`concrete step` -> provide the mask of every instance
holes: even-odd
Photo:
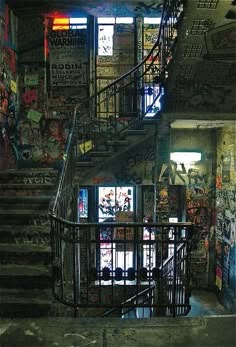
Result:
[[[8,170],[0,171],[0,182],[1,184],[5,183],[22,184],[53,184],[56,182],[57,174],[57,170],[51,169],[40,168],[38,169],[32,169]]]
[[[49,289],[51,286],[51,275],[48,267],[44,266],[24,265],[19,265],[12,264],[8,265],[0,265],[0,288],[10,288],[14,289],[18,288],[23,289],[45,289],[45,288]]]
[[[18,209],[20,210],[14,209],[8,209],[2,210],[4,209],[0,210],[0,224],[11,225],[19,225],[23,224],[34,225],[49,225],[48,209]]]
[[[128,129],[124,131],[125,135],[137,136],[141,136],[146,134],[146,130],[142,129]]]
[[[54,184],[26,184],[6,183],[0,183],[0,196],[32,196],[47,195],[51,195],[51,191],[52,193],[54,189]]]
[[[48,208],[51,199],[51,195],[42,195],[36,196],[38,195],[34,196],[5,196],[1,197],[0,202],[0,208],[3,209],[7,209],[12,206],[14,206],[14,209],[21,209],[25,208],[28,209],[30,205],[36,209]]]
[[[0,242],[3,243],[14,243],[19,244],[17,243],[26,244],[44,244],[49,245],[50,243],[50,233],[49,226],[22,225],[10,225],[0,224]]]
[[[49,265],[51,258],[51,247],[44,245],[26,244],[22,244],[0,243],[0,264],[6,264],[29,265]]]
[[[47,316],[50,310],[51,306],[51,300],[52,298],[51,289],[37,290],[39,289],[19,289],[5,288],[0,290],[0,316],[3,317],[15,318],[16,317],[34,317]]]
[[[89,155],[92,157],[108,157],[112,155],[112,152],[106,151],[93,151],[89,152]]]
[[[76,163],[76,167],[93,167],[95,165],[93,161],[77,161]]]
[[[111,141],[107,141],[107,144],[110,146],[128,146],[129,144],[130,143],[126,140],[109,140]]]

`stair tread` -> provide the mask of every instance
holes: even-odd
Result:
[[[23,189],[34,190],[34,189],[39,187],[50,188],[54,187],[56,185],[53,183],[42,183],[34,184],[36,183],[31,184],[27,183],[0,183],[0,188],[5,187],[7,187],[12,188],[12,189],[17,187],[19,191],[20,190]]]
[[[0,202],[3,200],[15,201],[16,200],[25,200],[29,201],[36,200],[50,200],[51,198],[51,194],[49,195],[38,195],[28,196],[30,195],[22,196],[5,196],[1,197],[1,201]]]
[[[80,160],[82,161],[77,161],[76,164],[76,166],[82,166],[86,167],[86,166],[90,167],[94,166],[94,162],[88,161],[84,161]]]
[[[39,225],[23,225],[25,224],[17,225],[8,225],[0,224],[0,229],[1,233],[3,231],[14,233],[16,232],[18,233],[22,231],[23,232],[27,232],[32,231],[32,229],[36,228],[37,231],[48,233],[50,232],[49,227],[48,225],[43,226]]]
[[[27,289],[5,288],[0,288],[0,304],[18,303],[29,304],[39,304],[41,303],[50,304],[52,296],[51,295],[51,289]]]
[[[132,135],[139,134],[137,135],[144,134],[146,133],[146,130],[144,129],[128,129],[124,131],[126,135],[127,134]]]
[[[33,168],[27,169],[23,168],[21,169],[11,169],[1,170],[0,175],[5,173],[9,173],[18,174],[25,173],[29,174],[29,173],[46,172],[53,172],[57,173],[57,170],[53,168]]]
[[[11,243],[0,243],[0,253],[2,252],[6,252],[10,253],[11,252],[28,253],[35,252],[50,253],[51,251],[51,250],[50,246],[48,246],[37,244],[21,243],[17,244]]]
[[[93,156],[110,156],[112,153],[108,151],[92,151],[88,153],[90,154],[88,155]]]
[[[31,215],[48,214],[48,209],[37,209],[35,210],[34,208],[30,209],[10,209],[8,206],[8,208],[3,210],[2,208],[0,211],[0,215],[9,215],[13,214],[18,215]]]
[[[50,272],[47,266],[42,266],[26,265],[22,265],[10,264],[4,265],[0,264],[0,276],[8,276],[10,277],[15,276],[13,277],[22,276],[32,276],[32,275],[37,277],[43,275],[45,275],[50,276]],[[1,283],[0,281],[0,285],[1,287]]]
[[[123,145],[127,145],[130,143],[126,140],[109,140],[108,139],[107,144],[112,144]]]

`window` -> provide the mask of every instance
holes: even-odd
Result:
[[[144,17],[144,24],[160,24],[161,22],[161,17]]]
[[[88,218],[88,189],[81,188],[79,191],[78,200],[78,222],[80,218]]]
[[[118,221],[119,217],[119,212],[123,213],[120,221],[128,221],[123,219],[127,217],[129,221],[133,221],[134,201],[134,196],[133,187],[98,187],[98,218],[99,222],[107,222]],[[117,230],[115,236],[113,233],[113,229],[109,227],[102,227],[101,225],[99,238],[100,240],[99,263],[99,267],[102,271],[103,267],[107,267],[111,270],[115,270],[115,268],[120,267],[125,270],[133,266],[133,251],[132,247],[129,247],[129,244],[125,247],[121,245],[113,243],[113,239],[118,238],[118,231],[122,236],[122,230]]]
[[[113,54],[113,42],[114,26],[112,25],[99,25],[98,32],[98,55],[107,56],[112,56]]]
[[[161,109],[161,101],[160,103],[161,98],[164,94],[164,88],[159,86],[147,87],[145,87],[145,96],[144,101],[145,113],[145,117],[154,117],[158,111],[159,112]]]
[[[78,29],[86,29],[87,27],[87,18],[83,17],[85,18],[54,18],[53,21],[53,30],[61,30]]]
[[[155,234],[153,230],[153,228],[149,228],[145,227],[144,229],[143,227],[143,239],[144,243],[143,248],[143,267],[148,268],[146,269],[150,270],[155,267],[156,261],[156,254],[155,243],[153,242],[154,243],[150,242],[155,240]],[[145,245],[145,241],[149,241],[146,243]]]
[[[114,25],[117,24],[133,24],[133,18],[131,17],[99,17],[98,19],[97,17],[98,29],[98,55],[101,56],[112,56],[113,54],[113,47]]]

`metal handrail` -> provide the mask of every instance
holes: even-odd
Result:
[[[77,293],[78,275],[77,271],[78,261],[78,231],[83,229],[85,225],[77,222],[77,210],[78,182],[76,178],[76,162],[79,157],[87,157],[92,149],[100,150],[101,146],[106,146],[108,140],[118,141],[122,139],[126,129],[136,129],[142,127],[142,121],[148,111],[144,101],[144,89],[148,87],[148,92],[153,92],[153,98],[150,108],[152,108],[156,101],[161,96],[163,86],[167,77],[167,71],[172,55],[172,49],[175,39],[176,27],[181,17],[183,0],[164,0],[162,15],[157,41],[146,57],[136,66],[100,90],[94,95],[82,101],[75,107],[71,129],[68,137],[66,150],[58,176],[56,191],[51,200],[49,208],[49,215],[51,223],[51,241],[54,272],[56,265],[57,254],[61,254],[63,245],[72,245],[72,270],[74,274],[73,281],[73,300],[69,302],[63,295],[63,273],[62,264],[57,268],[61,271],[60,275],[61,291],[59,296],[53,289],[53,296],[63,304],[74,308],[76,314],[78,307]],[[131,91],[133,103],[131,109],[126,109],[125,97]],[[149,72],[158,59],[158,75],[154,81],[153,77]],[[129,226],[138,227],[135,223],[120,223],[124,228]],[[86,227],[92,229],[99,223],[86,223]],[[91,143],[89,152],[86,148],[87,141]],[[153,91],[155,86],[158,90],[156,95]],[[123,120],[124,114],[128,120]],[[104,140],[100,141],[102,133]],[[118,223],[113,223],[114,228]],[[165,223],[160,226],[165,228]],[[180,223],[175,227],[181,227]],[[86,307],[82,303],[80,307]]]
[[[151,86],[158,85],[159,92],[153,97],[153,101],[149,108],[161,94],[162,87],[166,79],[167,67],[171,59],[171,52],[173,44],[176,39],[175,33],[177,25],[182,16],[183,8],[183,0],[164,0],[160,26],[158,33],[157,41],[145,58],[128,72],[124,74],[100,90],[94,95],[84,100],[77,104],[74,110],[72,125],[68,138],[66,150],[62,163],[62,167],[58,178],[57,191],[51,201],[49,209],[49,216],[56,216],[60,219],[67,218],[65,214],[60,215],[58,207],[60,203],[60,195],[64,190],[65,184],[69,186],[70,194],[72,190],[72,181],[74,184],[75,168],[75,164],[79,157],[86,155],[86,145],[87,141],[91,141],[91,149],[98,149],[100,145],[106,144],[109,138],[121,140],[123,132],[127,129],[140,127],[147,110],[143,109],[143,99],[140,94],[143,90],[144,85]],[[117,106],[118,99],[125,96],[126,93],[132,85],[136,103],[133,110],[136,116],[130,117],[128,121],[121,121],[120,115],[126,111],[121,105]],[[159,63],[158,67],[159,73],[156,79],[157,84],[150,80],[150,75],[148,82],[146,79],[149,71],[158,58]],[[146,67],[146,64],[152,56],[151,60]],[[104,138],[103,142],[100,138]]]
[[[101,315],[98,317],[107,317],[118,310],[122,309],[124,306],[127,310],[121,314],[123,315],[134,309],[134,307],[128,308],[127,307],[127,304],[129,307],[129,303],[137,301],[138,298],[143,296],[153,291],[155,287],[155,285],[151,285],[151,286],[143,290],[124,301],[117,307],[113,307],[113,308],[105,312]],[[173,264],[172,262],[174,258],[174,254],[172,254],[159,266],[160,274],[162,273],[162,277],[161,275],[162,281],[166,279],[164,278],[168,276],[169,271],[173,271]],[[180,252],[183,247],[186,244],[182,243],[177,247],[177,252]],[[163,271],[166,266],[168,268],[168,272],[163,273]],[[189,305],[183,307],[187,309],[188,312],[190,309]],[[139,307],[143,307],[142,303],[139,302]],[[143,303],[144,304],[145,302],[145,298]],[[153,298],[153,293],[152,296]],[[137,306],[136,304],[135,307]]]

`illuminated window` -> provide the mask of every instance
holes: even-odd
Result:
[[[98,17],[97,20],[98,24],[133,24],[133,18],[131,17]]]
[[[98,32],[98,55],[107,56],[112,56],[113,52],[113,44],[114,26],[112,25],[99,25]]]
[[[78,200],[78,222],[80,218],[88,218],[88,189],[81,188],[79,191]]]
[[[98,55],[103,56],[112,56],[113,54],[113,47],[114,25],[117,24],[133,24],[133,18],[131,17],[99,17],[97,18],[98,28]]]
[[[116,220],[116,216],[118,212],[133,212],[134,208],[133,203],[134,205],[133,187],[98,187],[98,216],[99,222],[111,222]],[[100,249],[99,266],[102,270],[105,266],[111,270],[115,270],[115,268],[120,267],[124,270],[127,270],[128,268],[133,266],[133,245],[131,244],[122,245],[113,243],[113,239],[117,238],[119,234],[113,235],[113,229],[109,227],[105,226],[101,226],[100,231],[99,240],[100,238]],[[119,230],[121,231],[120,236],[123,230]]]
[[[87,27],[87,18],[83,17],[85,18],[57,18],[53,19],[53,30],[61,30],[78,29],[86,29]]]
[[[144,17],[144,24],[160,24],[161,20],[161,17]]]

